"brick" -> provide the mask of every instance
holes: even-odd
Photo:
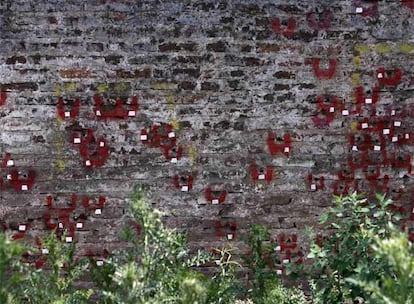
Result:
[[[261,52],[278,52],[280,50],[280,46],[277,44],[262,43],[257,46],[258,51]]]
[[[71,69],[61,70],[59,73],[62,78],[86,78],[93,77],[93,76],[92,72],[87,69],[88,68],[78,69],[73,68]]]
[[[149,67],[147,67],[140,70],[129,71],[120,69],[118,70],[116,70],[116,77],[119,78],[150,78],[152,73],[152,69]]]
[[[219,84],[212,82],[202,82],[201,85],[201,90],[206,91],[218,91],[220,88]]]
[[[207,44],[206,47],[207,51],[216,52],[225,52],[227,48],[227,46],[225,42],[223,41],[218,41],[218,42]]]
[[[106,56],[105,58],[105,62],[109,64],[116,65],[118,65],[121,61],[123,58],[122,56],[114,55],[109,55],[111,56]]]
[[[6,64],[13,65],[17,63],[25,64],[26,62],[26,58],[23,56],[13,56],[6,59]]]
[[[174,75],[186,75],[190,77],[197,78],[200,76],[200,69],[194,69],[188,68],[184,69],[183,68],[179,69],[174,69],[172,73]]]

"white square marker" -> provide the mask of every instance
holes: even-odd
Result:
[[[86,160],[85,163],[85,165],[89,167],[90,165],[91,167],[91,161],[90,160]]]
[[[100,147],[104,147],[105,146],[105,142],[102,142],[102,140],[99,144]]]
[[[409,139],[410,137],[410,136],[407,132],[405,135],[405,139]]]
[[[103,266],[104,262],[105,261],[99,260],[97,262],[96,260],[96,265],[99,267]]]
[[[61,223],[58,223],[58,228],[63,229],[63,223],[59,222]]]
[[[219,260],[215,260],[216,265],[220,265],[221,261]]]
[[[21,233],[22,232],[26,231],[26,225],[19,225],[18,229]]]
[[[413,207],[412,212],[414,215],[414,209]]]
[[[392,116],[395,116],[396,113],[395,110],[392,110],[391,113]]]
[[[14,166],[14,161],[12,160],[8,160],[6,164],[6,166],[11,167],[9,166]]]
[[[390,129],[383,129],[383,135],[389,135],[390,133]]]
[[[336,110],[335,109],[334,107],[330,107],[329,112],[332,113]]]
[[[64,117],[69,118],[71,116],[70,112],[66,111],[65,113],[64,111]]]
[[[101,112],[98,110],[95,112],[96,116],[101,116]]]
[[[219,200],[217,199],[213,199],[212,202],[213,205],[217,205],[219,202]]]
[[[83,227],[83,223],[79,222],[81,223],[76,223],[76,228],[82,229]]]
[[[395,121],[394,124],[395,127],[400,127],[401,125],[401,121]]]
[[[377,145],[374,146],[374,151],[380,151],[381,149],[381,147]]]
[[[173,163],[177,163],[178,161],[179,160],[175,157],[173,158],[172,158],[170,162]]]
[[[382,79],[383,78],[383,74],[382,73],[378,73],[377,76],[377,78]]]
[[[258,177],[259,180],[264,180],[265,179],[265,175],[264,174],[260,174]]]
[[[78,144],[82,143],[81,142],[81,139],[77,137],[73,139],[73,143]]]
[[[310,189],[315,191],[317,188],[315,184],[311,184],[310,188],[312,188]]]
[[[352,151],[358,151],[358,148],[355,144],[352,148]]]
[[[277,271],[276,269],[276,274],[278,275],[282,275],[282,270],[278,269]]]
[[[95,215],[101,215],[102,214],[102,210],[98,208],[99,209],[95,209]]]
[[[393,136],[392,138],[392,142],[398,142],[398,137],[397,136]]]
[[[281,251],[281,246],[276,246],[275,251]]]
[[[169,132],[168,135],[169,138],[174,138],[175,137],[175,133],[173,132]]]
[[[66,239],[66,243],[71,243],[73,240],[73,238],[69,236],[70,237],[66,237],[65,241]]]
[[[142,140],[147,140],[148,139],[147,135],[141,135],[140,138]]]
[[[11,180],[12,179],[11,174],[9,174],[6,176],[7,180]]]
[[[365,101],[366,104],[372,104],[372,99],[370,98],[366,98]]]
[[[136,116],[136,112],[134,111],[128,111],[128,115],[129,117],[133,117]]]
[[[356,13],[358,14],[363,13],[363,8],[361,7],[356,7]]]
[[[343,110],[342,113],[343,116],[348,116],[349,115],[349,111],[347,110]]]
[[[233,234],[227,234],[227,238],[228,240],[232,240],[233,238]]]
[[[182,192],[188,192],[189,188],[188,186],[182,186],[181,189]]]
[[[284,147],[284,153],[289,153],[290,151],[289,147]]]
[[[22,192],[23,191],[27,191],[28,189],[28,185],[23,184],[21,187]]]
[[[289,263],[291,261],[288,259],[284,259],[282,262],[285,264]]]
[[[43,248],[41,252],[43,252],[41,253],[45,255],[49,254],[49,250],[47,248]]]
[[[368,123],[362,123],[361,125],[362,129],[364,129],[368,128]]]

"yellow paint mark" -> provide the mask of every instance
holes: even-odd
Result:
[[[360,56],[354,56],[353,59],[354,65],[358,67],[361,65],[362,61]]]
[[[377,53],[387,53],[391,52],[392,48],[391,49],[391,45],[384,43],[378,43],[380,44],[376,44],[375,49]]]
[[[403,52],[405,54],[412,54],[414,50],[414,44],[406,43],[400,43],[398,46],[401,52]]]
[[[74,82],[68,82],[64,84],[64,89],[66,92],[70,92],[75,91],[76,87],[76,83]]]
[[[153,83],[150,85],[151,89],[158,90],[171,90],[176,89],[177,85],[177,84],[169,82],[155,82],[157,83]]]
[[[169,95],[167,96],[166,97],[167,103],[168,105],[168,109],[172,111],[175,110],[175,99],[173,95]]]
[[[62,93],[61,86],[60,84],[55,84],[54,93],[53,95],[57,97],[61,97],[62,94],[60,93]]]
[[[356,73],[352,73],[352,77],[351,75],[353,85],[355,86],[359,85],[360,81],[360,74],[355,72]]]
[[[359,52],[360,55],[363,55],[369,52],[370,52],[370,47],[368,45],[362,44],[357,44],[354,46],[354,50]]]
[[[108,90],[108,85],[104,84],[99,84],[97,88],[98,92],[102,94],[103,93],[107,92]]]
[[[352,132],[356,132],[357,131],[358,123],[357,121],[355,121],[351,122],[351,126],[350,124],[351,130]]]
[[[180,127],[180,123],[178,119],[175,118],[171,120],[171,124],[175,131],[178,131]]]
[[[196,162],[197,156],[197,152],[195,146],[191,144],[190,146],[189,144],[188,151],[189,157],[192,165],[194,165]]]
[[[115,90],[119,93],[121,93],[127,90],[127,85],[123,83],[119,83],[115,86]]]
[[[64,170],[65,166],[65,164],[63,160],[62,159],[58,159],[57,162],[58,169],[61,171]]]

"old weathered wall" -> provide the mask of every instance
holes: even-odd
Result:
[[[17,238],[33,240],[50,228],[68,232],[67,242],[78,242],[80,254],[101,254],[103,249],[112,250],[118,246],[117,232],[128,221],[124,218],[125,202],[135,185],[142,185],[156,207],[169,211],[168,224],[186,230],[191,246],[209,248],[228,241],[238,243],[249,223],[262,223],[271,227],[272,235],[281,242],[281,258],[290,257],[285,251],[290,248],[293,256],[302,251],[304,225],[314,225],[318,216],[331,201],[332,194],[344,194],[351,191],[386,192],[395,199],[402,212],[411,215],[413,208],[412,158],[414,138],[413,125],[414,1],[329,1],[233,0],[229,1],[161,0],[136,1],[130,0],[1,0],[0,5],[0,128],[1,176],[2,180],[0,214],[3,229],[11,230]]]

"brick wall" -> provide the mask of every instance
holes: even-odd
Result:
[[[414,1],[309,1],[249,0],[217,1],[48,0],[1,0],[0,5],[0,118],[1,192],[0,217],[3,229],[11,230],[15,237],[33,240],[50,228],[68,232],[67,242],[79,243],[79,254],[101,254],[104,249],[110,251],[118,246],[117,232],[130,221],[124,217],[125,203],[135,185],[142,185],[156,207],[168,211],[167,224],[187,231],[191,246],[209,248],[229,241],[238,244],[249,223],[261,223],[271,227],[272,235],[281,242],[281,258],[297,254],[307,246],[303,240],[304,225],[314,225],[318,216],[330,204],[332,194],[344,194],[355,190],[368,193],[385,192],[395,199],[395,208],[412,215],[414,190],[412,178],[414,95],[414,39]]]

